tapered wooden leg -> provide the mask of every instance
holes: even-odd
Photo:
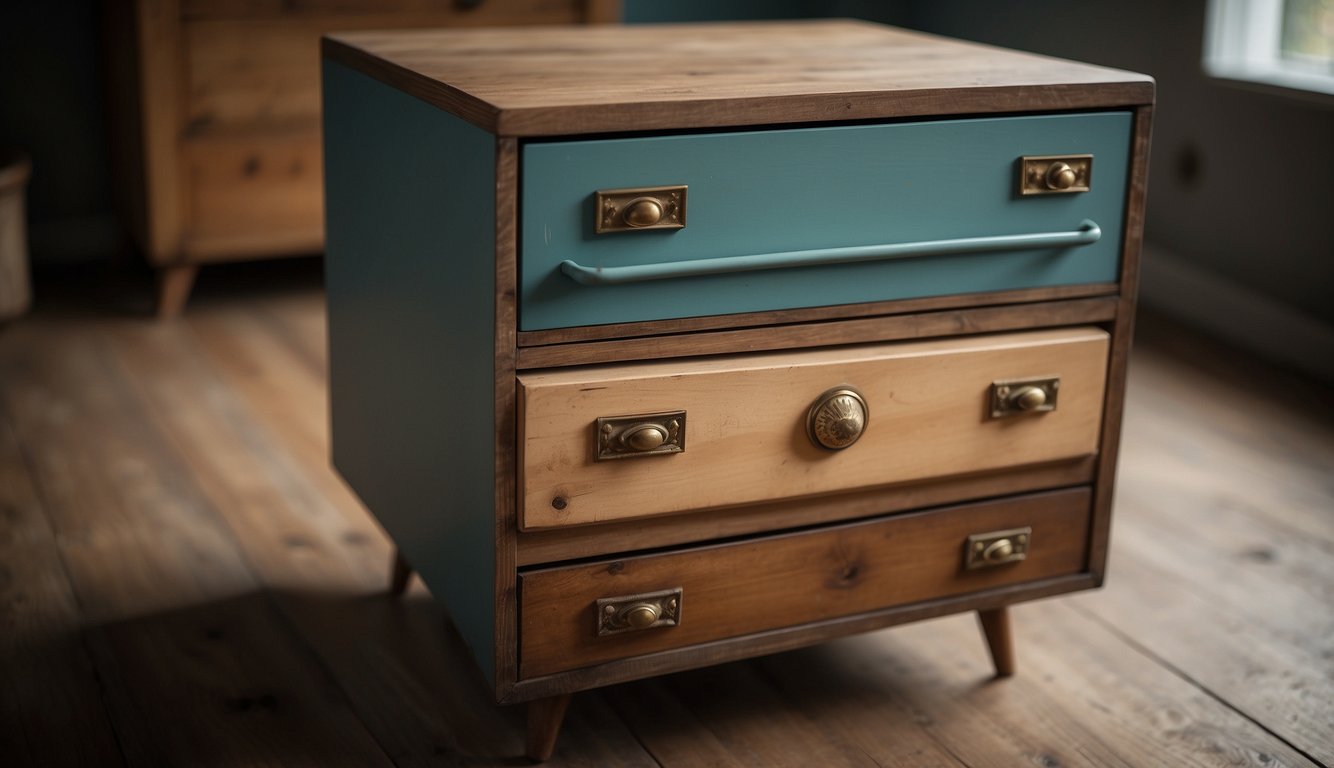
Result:
[[[158,274],[157,318],[160,320],[174,319],[181,314],[187,302],[198,271],[198,265],[173,265],[160,268]]]
[[[998,677],[1007,677],[1014,674],[1015,668],[1013,645],[1008,610],[1007,606],[996,609],[979,611],[978,615],[980,624],[988,645]]]
[[[537,762],[543,762],[551,757],[567,707],[571,698],[571,693],[532,701],[528,706],[527,737],[527,756]]]
[[[413,569],[403,557],[400,551],[396,547],[393,553],[390,578],[390,595],[395,596],[400,596],[406,591]]]

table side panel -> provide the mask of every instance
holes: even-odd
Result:
[[[495,675],[494,537],[495,439],[494,381],[495,211],[495,137],[438,109],[334,62],[326,62],[323,69],[328,226],[327,279],[333,464],[377,518],[450,615],[489,679]]]

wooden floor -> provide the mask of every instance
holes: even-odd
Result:
[[[495,707],[428,594],[418,584],[401,603],[384,596],[390,545],[327,465],[322,294],[307,275],[243,273],[279,285],[260,290],[208,281],[182,322],[163,325],[146,320],[148,285],[39,291],[40,311],[0,333],[0,764],[18,766],[523,766],[522,710]],[[1105,590],[1015,607],[1019,674],[996,682],[973,617],[963,614],[804,650],[575,696],[553,766],[1148,766],[1329,765],[1334,762],[1334,401],[1330,394],[1158,322],[1144,321],[1133,360],[1109,581]]]

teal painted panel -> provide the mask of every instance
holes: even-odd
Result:
[[[1129,111],[1086,114],[975,119],[583,141],[529,142],[523,148],[520,328],[530,330],[804,307],[1118,280],[1132,121]],[[561,261],[606,268],[823,249],[1077,231],[1086,219],[1098,223],[1103,234],[1096,244],[1065,248],[943,255],[879,262],[786,268],[618,285],[582,285],[561,272]],[[688,184],[686,229],[594,235],[593,192],[601,189]],[[1078,194],[1020,197],[1017,191],[1017,160],[1021,155],[1094,154],[1092,191]]]
[[[494,681],[494,288],[494,137],[459,119],[334,62],[323,64],[330,398],[333,464],[377,518],[450,615],[487,676]]]

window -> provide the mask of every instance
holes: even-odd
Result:
[[[1205,42],[1205,69],[1210,75],[1221,78],[1267,84],[1334,95],[1334,0],[1210,0]]]

